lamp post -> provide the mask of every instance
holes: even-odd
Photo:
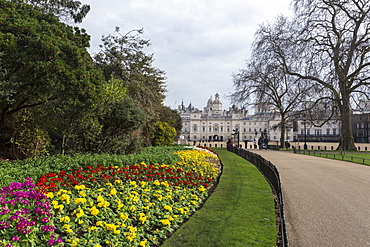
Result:
[[[304,146],[305,151],[307,148],[307,137],[306,124],[306,120],[305,118],[303,122],[304,124],[304,142],[305,140]]]
[[[239,131],[237,130],[232,130],[235,132],[233,134],[236,139],[237,137],[237,146],[239,149]]]

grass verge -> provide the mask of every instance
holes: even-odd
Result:
[[[218,153],[223,165],[223,173],[216,189],[200,210],[199,210],[168,239],[163,243],[162,247],[194,247],[199,246],[203,247],[242,246],[275,246],[277,233],[275,209],[274,199],[269,185],[259,171],[250,163],[237,155],[220,148],[212,148]]]
[[[300,154],[310,155],[320,157],[338,160],[347,161],[361,164],[370,165],[370,153],[368,152],[354,152],[334,151],[329,151],[331,152],[325,151],[314,151],[308,150],[304,151],[300,150]]]

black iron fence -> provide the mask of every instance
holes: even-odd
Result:
[[[279,173],[276,167],[270,162],[266,160],[261,156],[257,154],[235,146],[229,145],[227,147],[228,151],[235,153],[247,160],[257,167],[264,176],[269,183],[273,191],[275,197],[277,213],[278,230],[279,234],[277,242],[277,246],[284,247],[288,247],[288,240],[286,230],[285,220],[284,215],[284,210],[283,195],[280,180]]]

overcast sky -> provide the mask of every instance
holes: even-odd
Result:
[[[167,0],[111,0],[107,1],[95,0],[81,0],[92,7],[89,14],[79,26],[86,29],[91,36],[91,43],[90,54],[98,51],[102,35],[114,34],[115,27],[119,26],[123,34],[133,29],[144,28],[143,39],[150,39],[152,45],[147,49],[147,53],[154,53],[154,66],[166,72],[166,87],[168,91],[166,95],[165,105],[175,108],[183,101],[186,106],[190,104],[202,110],[211,95],[214,99],[215,92],[219,92],[224,109],[228,109],[230,102],[224,97],[233,91],[232,74],[245,67],[245,63],[250,53],[250,47],[259,24],[273,21],[278,14],[291,15],[290,0]]]

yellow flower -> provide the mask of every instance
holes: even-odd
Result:
[[[157,180],[156,180],[152,183],[155,185],[160,185],[160,182]]]
[[[104,202],[105,201],[103,197],[102,196],[98,196],[97,199],[98,202]]]
[[[77,224],[83,224],[85,222],[81,220],[77,222],[79,223]]]
[[[90,232],[95,230],[98,228],[96,226],[92,226],[88,228],[89,233]]]
[[[170,226],[171,224],[169,220],[167,219],[163,219],[165,220],[160,220],[160,221],[163,225],[167,225]]]
[[[82,196],[84,196],[85,198],[86,194],[84,191],[79,191],[79,195]]]
[[[96,226],[103,226],[103,221],[97,221],[96,224]]]
[[[161,185],[165,186],[166,187],[170,186],[169,185],[167,181],[163,181],[162,183],[161,181]]]
[[[51,199],[55,196],[54,195],[53,192],[50,192],[46,194],[47,197]]]
[[[136,207],[137,206],[133,205],[129,208],[132,212],[136,211]]]
[[[76,204],[86,203],[84,202],[88,201],[84,198],[75,198],[74,201]]]
[[[121,184],[122,182],[122,181],[118,179],[116,180],[115,180],[114,184],[117,185],[117,184]]]
[[[78,208],[78,211],[80,212],[76,213],[77,218],[81,218],[84,214],[84,211],[80,208]]]
[[[60,196],[60,200],[65,201],[69,201],[70,200],[70,196],[67,194],[63,194]]]
[[[110,195],[116,195],[117,194],[117,190],[114,188],[112,188],[110,192]]]
[[[120,218],[125,222],[129,217],[128,215],[123,213],[119,213]]]
[[[164,209],[168,211],[172,211],[172,207],[168,205],[166,205],[165,204]]]
[[[204,186],[200,186],[198,190],[202,192],[207,190]]]
[[[116,228],[120,227],[119,226],[119,225],[110,224],[106,224],[105,226],[107,230],[114,231],[116,231]]]
[[[94,245],[94,247],[103,247],[99,244],[95,244],[97,245]]]
[[[147,216],[146,218],[144,213],[139,213],[139,217],[140,215],[139,219],[142,223],[143,225],[147,219]]]
[[[105,201],[98,203],[98,206],[101,207],[108,208],[110,206],[110,202],[106,201]]]
[[[70,217],[69,216],[65,216],[61,218],[60,217],[60,222],[65,222],[66,223],[70,222]]]
[[[140,242],[140,246],[145,247],[147,242],[147,240],[144,240]]]
[[[95,215],[99,214],[100,211],[94,206],[95,207],[90,208],[90,210],[89,210],[92,215],[97,216]]]
[[[78,190],[86,189],[86,186],[84,185],[75,185],[75,189]]]

